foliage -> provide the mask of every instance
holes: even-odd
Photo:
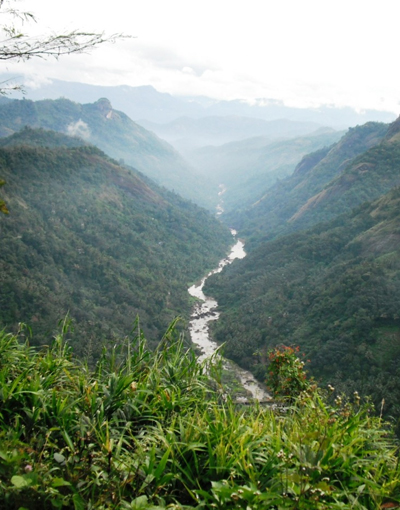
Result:
[[[198,363],[192,351],[185,351],[172,323],[155,352],[149,351],[139,330],[118,346],[104,353],[93,371],[73,358],[63,339],[69,324],[65,320],[51,347],[37,350],[10,334],[0,333],[0,501],[2,508],[40,510],[59,508],[126,509],[153,508],[242,509],[250,508],[327,509],[352,508],[361,510],[379,508],[382,504],[399,502],[399,470],[396,445],[385,424],[371,414],[369,405],[360,405],[360,401],[328,404],[319,392],[303,393],[283,415],[269,409],[255,408],[243,410],[222,399],[218,382],[209,375],[213,361]]]
[[[9,211],[8,210],[6,204],[3,200],[0,200],[0,212],[5,213],[3,214],[8,214]],[[4,186],[6,184],[4,180],[0,179],[0,187]]]
[[[225,343],[225,355],[254,372],[261,379],[265,378],[267,367],[267,351],[276,346],[288,343],[299,345],[311,362],[308,368],[310,373],[325,384],[331,383],[342,391],[351,393],[356,390],[365,395],[371,395],[376,406],[385,398],[385,414],[397,417],[400,415],[400,377],[398,369],[400,350],[399,308],[400,304],[400,258],[398,236],[400,229],[400,189],[396,188],[375,202],[367,204],[328,223],[322,223],[309,231],[294,233],[263,244],[249,253],[246,258],[225,268],[223,272],[208,279],[204,291],[217,299],[221,310],[220,319],[214,328],[216,340]],[[259,357],[251,356],[252,352],[260,352]]]
[[[268,352],[269,363],[268,367],[267,384],[272,390],[275,397],[282,397],[289,400],[293,400],[299,396],[301,392],[306,391],[310,389],[310,381],[308,381],[304,369],[304,363],[299,357],[299,347],[282,346],[274,348]]]
[[[66,136],[50,132],[26,129],[18,135],[13,135],[9,141],[10,146],[0,149],[0,173],[7,179],[7,205],[11,213],[1,221],[2,248],[0,254],[0,325],[16,330],[18,322],[30,322],[34,331],[35,342],[44,341],[55,328],[59,317],[69,312],[75,324],[68,336],[80,352],[99,356],[102,341],[114,341],[130,328],[137,314],[141,316],[141,326],[153,343],[176,315],[188,317],[191,305],[187,287],[213,267],[225,255],[232,240],[229,230],[204,210],[145,179],[140,174],[119,165],[93,146],[85,146]]]
[[[103,33],[90,33],[77,30],[62,34],[51,34],[40,37],[34,37],[23,31],[24,24],[31,22],[37,22],[34,14],[9,7],[7,5],[13,3],[12,0],[0,0],[0,15],[3,17],[0,29],[1,33],[0,50],[0,60],[10,61],[11,60],[24,61],[34,58],[58,57],[69,54],[86,52],[96,46],[105,42],[112,42],[119,38],[124,37],[120,34],[115,34],[111,36],[107,36]]]

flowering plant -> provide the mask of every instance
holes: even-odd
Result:
[[[306,373],[304,369],[305,364],[300,358],[299,347],[280,346],[273,349],[268,352],[269,362],[268,373],[266,382],[273,392],[276,397],[283,397],[291,400],[298,396],[303,391],[310,389],[311,385],[309,380],[307,380]]]

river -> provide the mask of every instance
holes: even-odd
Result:
[[[214,298],[206,296],[203,292],[204,283],[208,277],[216,273],[221,272],[224,267],[236,259],[241,259],[245,257],[244,243],[240,240],[236,239],[237,232],[232,229],[231,232],[236,242],[232,248],[228,256],[220,261],[218,267],[208,273],[199,283],[192,286],[188,289],[189,294],[200,301],[194,305],[189,324],[189,330],[192,342],[198,347],[202,354],[198,357],[201,360],[214,354],[219,345],[210,338],[209,322],[219,319],[219,312],[217,311],[218,303]],[[224,369],[233,370],[248,394],[249,398],[263,401],[271,398],[264,387],[257,381],[251,373],[239,367],[231,361],[224,360]],[[241,397],[240,401],[247,401],[248,397]]]

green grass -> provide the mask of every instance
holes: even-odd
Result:
[[[173,325],[166,333],[156,351],[148,350],[143,335],[139,332],[102,356],[94,370],[74,359],[63,339],[66,327],[48,348],[32,349],[27,342],[4,332],[0,334],[0,509],[154,509],[158,508],[237,509],[372,509],[400,501],[397,445],[386,424],[372,413],[369,405],[359,405],[358,401],[328,404],[318,391],[302,394],[284,414],[256,407],[239,409],[229,400],[221,398],[220,368],[217,362],[198,363],[192,351],[186,350]]]

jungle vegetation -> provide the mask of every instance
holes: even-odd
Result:
[[[0,284],[0,324],[14,332],[20,322],[28,322],[34,331],[36,342],[44,341],[67,312],[74,321],[75,348],[82,352],[88,349],[98,353],[103,339],[111,340],[128,332],[138,313],[149,341],[155,340],[176,315],[188,316],[190,309],[188,286],[210,269],[224,256],[232,239],[229,230],[203,209],[156,185],[133,169],[120,165],[93,146],[84,145],[82,141],[52,132],[27,128],[3,141],[0,150],[0,173],[7,183],[2,194],[10,213],[1,217]]]
[[[350,400],[342,398],[333,388],[326,394],[303,377],[304,371],[293,349],[271,352],[274,388],[280,395],[289,375],[303,383],[292,387],[291,393],[284,392],[283,408],[238,407],[223,393],[217,359],[198,363],[193,352],[185,349],[172,323],[155,351],[149,350],[141,332],[137,330],[116,347],[104,350],[94,369],[73,357],[64,339],[69,325],[65,322],[50,346],[36,349],[18,335],[0,333],[0,502],[6,510],[89,509],[221,509],[336,509],[351,508],[358,510],[398,507],[400,501],[398,447],[388,425],[356,393]]]
[[[359,391],[365,395],[371,395],[376,403],[385,399],[385,412],[399,416],[400,388],[399,358],[400,354],[400,188],[395,188],[375,202],[365,204],[326,223],[321,223],[309,230],[293,233],[262,244],[253,250],[239,263],[234,263],[220,274],[215,275],[206,282],[205,292],[217,298],[222,315],[214,329],[217,341],[225,342],[225,354],[255,372],[262,380],[267,370],[266,350],[283,343],[299,345],[311,360],[309,371],[324,384],[330,383],[344,391]]]

